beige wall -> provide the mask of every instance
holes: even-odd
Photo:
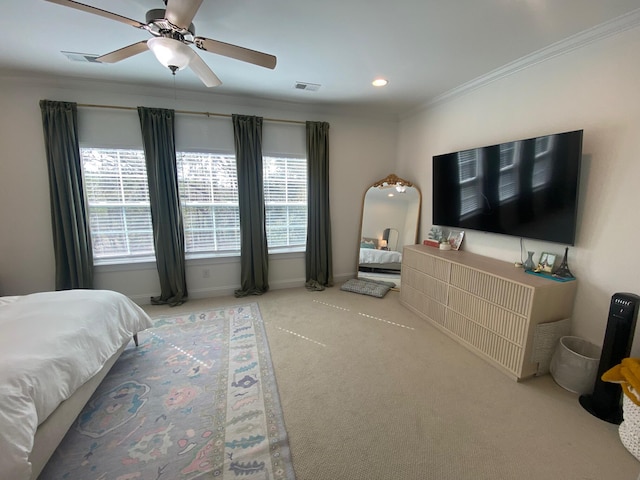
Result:
[[[72,101],[80,103],[173,108],[183,110],[249,114],[280,119],[326,121],[330,122],[330,169],[334,272],[337,281],[355,276],[362,195],[369,185],[388,174],[395,160],[397,120],[349,112],[330,111],[306,105],[253,101],[214,94],[200,95],[193,93],[143,89],[138,87],[73,80],[0,78],[0,145],[2,149],[0,166],[0,294],[17,295],[54,289],[54,264],[50,218],[48,181],[39,105],[41,99]],[[190,296],[195,298],[228,293],[239,287],[240,271],[238,258],[187,260],[187,279]],[[79,116],[81,140],[117,146],[121,136],[126,146],[140,146],[136,111],[92,114],[81,108]],[[96,266],[95,287],[121,291],[141,303],[147,303],[150,296],[160,293],[154,264]],[[270,256],[270,286],[276,288],[304,285],[305,280],[304,253]],[[206,143],[211,129],[201,127],[198,118],[177,116],[177,141]],[[112,134],[124,125],[129,134]],[[189,124],[188,132],[183,126]]]
[[[540,135],[584,128],[583,158],[576,246],[569,249],[569,266],[578,279],[578,289],[573,318],[573,333],[601,346],[603,339],[611,296],[619,291],[640,294],[640,254],[635,246],[640,234],[640,186],[640,63],[636,59],[640,46],[640,28],[636,27],[517,72],[475,90],[421,110],[401,120],[399,133],[398,173],[416,181],[423,191],[421,238],[425,238],[431,223],[431,160],[433,155]],[[519,238],[466,231],[464,249],[510,262],[521,261]],[[564,245],[525,240],[526,249],[535,251],[537,256],[543,251],[564,253]],[[640,356],[640,342],[636,341],[632,353]]]

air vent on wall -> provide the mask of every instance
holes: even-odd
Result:
[[[320,84],[316,84],[303,82],[296,82],[294,86],[294,88],[299,90],[314,91],[318,91],[321,86]]]
[[[83,53],[71,52],[62,51],[61,53],[66,56],[70,60],[76,62],[92,63],[96,63],[101,64],[97,59],[100,55],[92,54],[87,54]]]

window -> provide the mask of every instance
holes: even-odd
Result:
[[[184,220],[186,253],[227,252],[240,252],[240,232],[237,177],[235,156],[208,153],[180,152],[177,156],[177,165],[180,197]]]
[[[154,256],[153,233],[144,152],[140,150],[120,149],[82,148],[81,155],[93,246],[94,259],[99,263],[125,258],[148,258]],[[224,253],[237,255],[240,250],[240,230],[236,163],[234,155],[202,152],[177,152],[177,170],[184,229],[186,254]],[[270,252],[305,247],[307,220],[307,181],[306,158],[270,157],[263,158],[263,174],[267,238]]]
[[[267,237],[270,250],[285,248],[302,247],[306,246],[307,216],[307,162],[305,158],[297,158],[264,156],[263,161],[263,176]]]
[[[148,188],[144,155],[141,150],[81,148],[80,152],[83,169],[85,194],[87,200],[94,259],[98,261],[118,257],[145,257],[154,256],[153,236]]]
[[[190,152],[181,152],[177,157],[179,187],[184,220],[186,252],[191,253],[224,252],[240,252],[240,231],[237,174],[235,157],[231,155]],[[270,157],[264,156],[263,161],[263,175],[267,239],[270,251],[300,247],[306,245],[307,185],[306,158]]]

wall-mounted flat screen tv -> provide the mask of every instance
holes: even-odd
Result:
[[[575,242],[583,130],[577,130],[433,156],[433,198],[432,209],[434,225],[482,231],[571,245]]]

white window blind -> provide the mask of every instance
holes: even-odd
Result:
[[[82,148],[80,151],[83,168],[85,195],[87,200],[94,257],[97,260],[121,257],[145,257],[154,256],[153,238],[148,187],[143,150]]]
[[[126,149],[82,148],[81,155],[93,246],[94,259],[105,261],[121,258],[154,257],[152,224],[144,154],[142,150]],[[236,165],[235,155],[201,152],[177,152],[177,170],[184,229],[186,253],[196,254],[217,253],[238,253],[240,249],[240,230]],[[306,244],[307,208],[307,178],[306,159],[280,156],[263,158],[264,168],[263,174],[267,237],[270,251],[301,247]]]
[[[306,158],[264,156],[263,161],[263,177],[267,236],[269,249],[296,247],[302,247],[306,246],[307,214],[307,163]]]
[[[238,189],[235,157],[231,155],[191,152],[182,152],[177,154],[177,165],[180,197],[184,220],[185,247],[187,253],[226,252],[240,252],[240,231],[238,197]]]

